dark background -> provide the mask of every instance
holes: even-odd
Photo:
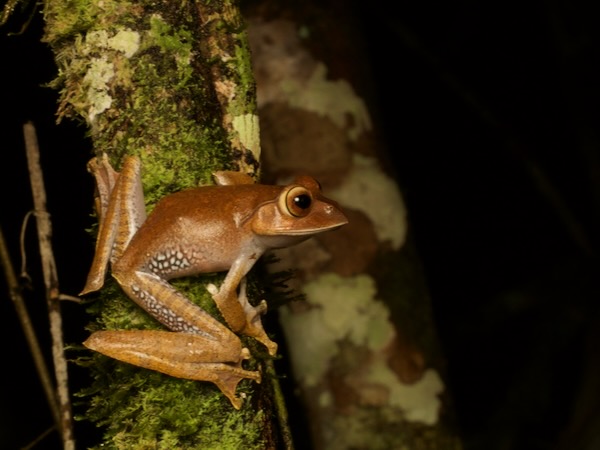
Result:
[[[364,61],[373,71],[383,125],[408,207],[412,228],[428,280],[440,339],[448,362],[448,377],[466,449],[600,449],[600,370],[596,365],[599,336],[597,254],[600,204],[599,99],[598,91],[599,15],[592,2],[529,1],[481,2],[471,1],[445,2],[429,1],[397,3],[393,12],[375,3],[359,11],[372,59]],[[92,178],[84,171],[91,147],[85,138],[85,127],[71,122],[55,123],[57,92],[43,86],[57,75],[50,50],[40,42],[42,21],[39,12],[23,36],[6,36],[18,30],[27,13],[18,13],[0,32],[1,189],[0,222],[15,264],[20,265],[17,242],[21,220],[32,204],[22,137],[22,123],[32,119],[38,131],[61,291],[75,296],[82,287],[92,254],[92,243],[84,228],[91,226]],[[3,354],[0,400],[0,448],[12,449],[25,445],[50,426],[51,419],[2,277],[0,284]],[[28,267],[36,289],[24,293],[41,340],[48,342],[43,291],[33,227],[27,230]],[[83,307],[64,303],[66,342],[79,342],[85,337]],[[82,448],[95,437],[94,427],[78,422],[77,439]],[[85,383],[79,368],[71,368],[75,391]],[[37,448],[58,448],[55,434]]]
[[[1,155],[0,196],[0,225],[8,245],[16,272],[20,273],[21,260],[18,243],[22,220],[33,204],[23,137],[23,123],[32,120],[37,130],[46,189],[47,208],[51,215],[53,231],[53,245],[61,291],[74,296],[81,290],[92,255],[92,244],[84,229],[92,224],[90,196],[93,192],[93,183],[85,169],[85,164],[90,155],[90,145],[85,140],[85,128],[72,122],[56,125],[57,92],[44,86],[56,77],[57,72],[50,49],[41,42],[43,20],[40,11],[34,13],[33,21],[23,35],[7,36],[8,32],[18,32],[31,13],[30,4],[23,13],[19,10],[0,31],[0,118],[0,151]],[[4,273],[0,278],[0,314],[4,322],[0,334],[3,343],[2,384],[0,391],[0,448],[8,450],[21,448],[30,444],[53,424],[48,407],[13,306],[8,297]],[[33,290],[24,290],[27,306],[40,341],[45,348],[48,363],[51,367],[50,343],[44,285],[40,267],[35,221],[31,220],[26,234],[27,267],[33,282]],[[62,306],[66,342],[82,342],[86,334],[83,328],[86,322],[82,306],[65,301]],[[57,432],[53,432],[38,444],[35,449],[62,449]],[[79,422],[78,448],[85,448],[86,435],[93,439],[95,428]],[[81,390],[84,372],[72,365],[70,379],[76,386],[73,391]]]

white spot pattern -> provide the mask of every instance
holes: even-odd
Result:
[[[148,267],[152,273],[162,277],[166,277],[172,275],[177,272],[186,269],[191,265],[190,262],[186,256],[181,250],[169,249],[162,253],[158,253],[148,261]]]

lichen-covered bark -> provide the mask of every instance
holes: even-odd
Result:
[[[462,446],[453,422],[444,381],[444,369],[418,258],[411,247],[407,214],[397,181],[389,168],[368,95],[368,72],[362,71],[361,42],[351,11],[342,1],[302,3],[264,1],[256,9],[247,11],[257,85],[265,177],[272,180],[286,179],[291,173],[309,172],[320,180],[326,195],[340,202],[350,223],[335,233],[326,233],[300,245],[276,252],[280,260],[274,269],[298,267],[295,287],[305,295],[305,300],[281,308],[280,315],[294,375],[307,412],[315,449],[458,449]]]
[[[259,154],[257,122],[255,118],[255,95],[244,27],[235,3],[228,1],[211,2],[48,0],[44,4],[45,40],[55,52],[59,75],[53,85],[61,90],[57,118],[81,120],[87,125],[92,145],[89,155],[107,153],[116,168],[125,154],[138,154],[142,160],[144,193],[149,208],[165,194],[188,187],[211,182],[211,173],[216,170],[235,169],[257,175]],[[176,379],[94,355],[89,362],[95,381],[82,396],[89,404],[87,418],[105,427],[104,448],[266,448],[273,439],[269,417],[268,395],[260,395],[259,389],[267,389],[268,382],[259,386],[245,379],[238,390],[247,393],[248,397],[241,411],[235,411],[225,397],[212,384]],[[158,324],[125,297],[114,282],[107,280],[105,287],[89,308],[95,319],[88,329],[160,328]],[[216,315],[216,310],[204,287],[210,280],[179,280],[174,283],[184,294]],[[245,342],[252,350],[253,342]]]

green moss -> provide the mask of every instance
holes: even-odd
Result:
[[[54,42],[63,38],[90,28],[94,24],[98,11],[92,8],[88,0],[66,0],[62,2],[47,2],[44,6],[44,14],[46,22],[53,25],[46,29],[45,40],[49,42]]]
[[[193,68],[190,65],[192,58],[193,46],[192,48],[193,37],[191,32],[184,28],[176,29],[163,20],[160,15],[154,14],[150,19],[150,24],[149,37],[147,45],[151,46],[155,45],[159,46],[164,55],[169,55],[170,58],[174,58],[177,64],[178,83],[179,87],[184,86],[194,74]]]
[[[91,396],[91,406],[88,411],[88,417],[107,429],[101,448],[151,448],[170,449],[174,448],[233,449],[265,448],[258,431],[263,418],[248,408],[232,412],[230,403],[219,391],[210,384],[178,379],[124,364],[99,355],[96,362],[111,376],[104,375],[96,381],[97,393],[88,392],[83,395]],[[244,391],[245,382],[241,382],[239,391]]]
[[[179,9],[176,14],[179,21],[176,26],[142,3],[132,4],[127,13],[113,2],[108,1],[95,11],[91,5],[77,20],[70,15],[64,19],[62,9],[52,4],[47,13],[51,25],[46,37],[56,51],[60,74],[53,84],[61,87],[61,104],[58,115],[59,120],[68,117],[81,118],[89,124],[96,148],[109,153],[118,159],[129,152],[142,155],[146,169],[144,183],[150,205],[167,192],[182,188],[210,182],[210,173],[215,170],[226,168],[231,158],[225,132],[221,129],[220,111],[213,101],[214,96],[195,56],[194,18],[191,11],[186,16]],[[94,20],[85,18],[95,13],[99,15]],[[67,36],[71,36],[70,45],[64,45]],[[107,21],[111,26],[102,26]],[[71,25],[63,24],[65,19]],[[202,103],[195,99],[205,99]]]
[[[107,280],[101,294],[94,294],[95,298],[89,300],[90,304],[87,308],[88,313],[96,320],[86,328],[91,332],[101,329],[156,329],[161,328],[157,321],[143,311],[128,298],[123,293],[115,281],[112,278]]]
[[[238,78],[239,87],[239,91],[253,94],[255,90],[255,83],[250,56],[250,51],[246,40],[242,40],[244,45],[235,45],[234,58],[232,62]],[[256,110],[256,99],[255,95],[250,95],[246,97],[239,98],[230,111],[231,115],[240,115],[250,112],[254,113]]]

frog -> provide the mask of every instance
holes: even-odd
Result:
[[[261,383],[261,371],[245,370],[242,363],[252,357],[238,335],[254,338],[265,347],[271,357],[275,357],[278,346],[265,332],[261,319],[268,309],[265,299],[253,307],[247,296],[247,274],[265,252],[297,244],[317,234],[338,229],[349,222],[338,203],[322,195],[320,184],[310,176],[300,175],[287,185],[256,184],[252,177],[242,172],[220,171],[213,173],[214,184],[184,189],[162,197],[147,216],[141,178],[142,168],[140,157],[133,155],[124,157],[120,173],[113,168],[105,153],[88,161],[88,169],[95,178],[98,227],[94,256],[81,297],[101,289],[109,272],[129,298],[163,325],[164,329],[97,330],[82,343],[88,348],[117,360],[180,378],[214,383],[237,410],[241,408],[244,396],[236,393],[240,381],[246,379]],[[179,292],[169,281],[176,278],[226,272],[220,287],[208,282],[206,286],[222,317],[220,321]]]

